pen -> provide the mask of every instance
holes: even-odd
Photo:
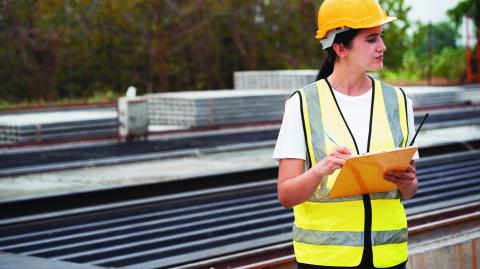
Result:
[[[326,135],[328,139],[336,145],[339,146],[339,145],[336,141],[336,139],[332,136],[334,135],[331,135],[328,131],[324,130],[324,134]]]

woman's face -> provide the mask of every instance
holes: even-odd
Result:
[[[384,58],[383,53],[387,50],[382,38],[383,28],[381,25],[376,27],[370,28],[362,30],[352,41],[352,45],[348,51],[348,59],[351,64],[356,65],[360,68],[366,71],[380,71],[383,67],[383,60]]]

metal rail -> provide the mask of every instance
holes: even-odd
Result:
[[[248,174],[243,174],[248,183],[239,184],[232,175],[216,178],[224,182],[230,181],[232,185],[216,188],[211,184],[190,186],[190,190],[172,195],[161,194],[150,191],[135,198],[129,195],[126,188],[121,193],[126,196],[105,200],[101,203],[74,205],[67,209],[60,206],[54,213],[45,208],[43,214],[35,214],[35,210],[28,211],[14,203],[0,211],[4,212],[19,209],[30,213],[0,218],[0,251],[45,258],[54,261],[66,261],[81,264],[106,267],[147,268],[163,268],[183,265],[198,261],[291,241],[292,210],[282,208],[277,201],[275,180],[276,172],[273,168],[270,172],[264,171],[263,177],[248,180]],[[415,199],[404,201],[408,217],[468,203],[480,202],[480,189],[478,185],[480,158],[480,150],[421,159],[417,164],[420,189]],[[26,200],[22,206],[42,208],[41,200],[29,204]],[[163,184],[152,184],[144,189],[161,190]],[[70,199],[80,200],[84,198],[80,194]],[[205,178],[199,182],[208,183],[210,178]],[[116,196],[113,190],[106,196]],[[63,197],[61,201],[68,201],[69,197]],[[55,203],[54,196],[48,203]],[[88,197],[95,199],[90,192]],[[250,176],[256,175],[252,170]]]
[[[293,245],[290,241],[265,247],[201,261],[174,267],[175,269],[212,268],[220,269],[227,268],[247,269],[274,268],[296,268],[296,263],[293,251]],[[454,226],[462,223],[469,222],[480,223],[480,201],[467,204],[433,211],[408,217],[409,229],[409,237],[424,234],[434,230]]]

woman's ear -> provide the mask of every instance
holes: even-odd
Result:
[[[338,57],[343,58],[347,55],[347,50],[344,45],[345,44],[339,43],[335,43],[332,45],[333,49],[338,56]]]

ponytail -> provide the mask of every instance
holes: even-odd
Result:
[[[326,49],[327,53],[327,57],[324,62],[322,66],[317,75],[316,81],[327,78],[329,75],[333,73],[335,57],[335,53],[333,49],[331,47]]]

